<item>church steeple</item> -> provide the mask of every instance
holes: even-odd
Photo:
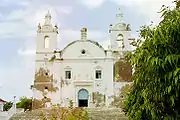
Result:
[[[48,9],[48,12],[45,16],[45,21],[44,25],[52,25],[51,22],[51,15]]]
[[[123,20],[123,15],[120,8],[119,7],[118,12],[116,15],[116,23],[122,22]]]
[[[120,8],[119,7],[117,14],[116,13],[116,18],[115,23],[110,25],[109,28],[110,26],[109,30],[110,36],[111,49],[114,51],[120,51],[118,52],[122,51],[121,52],[125,50],[126,48],[127,50],[127,47],[129,43],[128,43],[129,41],[128,40],[130,36],[130,30],[131,32],[130,25],[125,23],[123,19],[123,13],[122,13]]]
[[[35,51],[40,52],[42,52],[48,54],[54,51],[55,48],[56,50],[57,46],[57,41],[58,31],[58,27],[57,25],[53,26],[53,24],[51,22],[51,18],[52,18],[50,13],[49,10],[45,16],[45,20],[43,25],[38,24],[40,25],[38,25],[37,36],[37,50]],[[42,57],[41,60],[43,59]]]

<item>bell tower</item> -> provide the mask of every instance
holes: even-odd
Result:
[[[48,60],[49,59],[53,56],[54,52],[54,51],[57,47],[57,41],[58,31],[58,27],[55,25],[54,27],[51,22],[51,18],[52,18],[50,13],[49,10],[45,16],[45,20],[43,25],[38,25],[37,33],[36,46],[36,69],[39,69],[39,67],[42,67]]]
[[[116,15],[116,19],[115,23],[110,25],[109,27],[110,41],[110,47],[112,51],[115,51],[122,52],[127,50],[130,42],[129,40],[130,36],[131,28],[130,30],[130,25],[125,23],[123,20],[123,13],[122,15],[121,11],[119,7],[118,13]]]

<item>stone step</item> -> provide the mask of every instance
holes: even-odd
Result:
[[[99,109],[93,108],[94,109],[90,108],[92,109],[87,109],[89,117],[89,120],[128,120],[128,119],[120,109],[103,109],[97,108]],[[53,110],[50,109],[46,110],[37,110],[29,112],[22,113],[18,114],[16,114],[9,120],[41,120],[43,116],[49,120],[50,119],[51,119],[53,114],[57,114],[57,112],[52,109]],[[43,113],[45,114],[42,114]]]
[[[128,119],[124,114],[121,109],[115,108],[105,108],[107,109],[101,108],[96,108],[98,109],[89,108],[91,109],[87,109],[90,120],[128,120]]]

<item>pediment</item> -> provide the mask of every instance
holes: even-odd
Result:
[[[113,29],[122,30],[126,30],[126,24],[124,23],[120,23],[115,25],[114,25]]]

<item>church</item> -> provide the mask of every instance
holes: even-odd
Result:
[[[102,105],[108,107],[112,101],[112,97],[115,93],[114,82],[114,65],[117,60],[122,56],[124,52],[130,49],[130,41],[134,39],[131,36],[131,30],[129,24],[125,24],[122,19],[123,17],[121,12],[119,11],[116,16],[116,23],[109,25],[109,36],[110,44],[108,49],[104,49],[102,45],[95,40],[88,39],[88,28],[83,28],[80,30],[81,38],[72,42],[68,44],[61,50],[57,48],[57,40],[59,32],[58,31],[58,26],[52,25],[51,21],[52,17],[49,11],[45,16],[45,20],[43,25],[39,24],[37,29],[36,52],[36,56],[35,67],[36,71],[35,76],[34,83],[31,87],[33,92],[33,106],[35,107],[44,105],[44,107],[49,107],[55,105],[66,107],[71,104],[76,107],[96,107]]]

